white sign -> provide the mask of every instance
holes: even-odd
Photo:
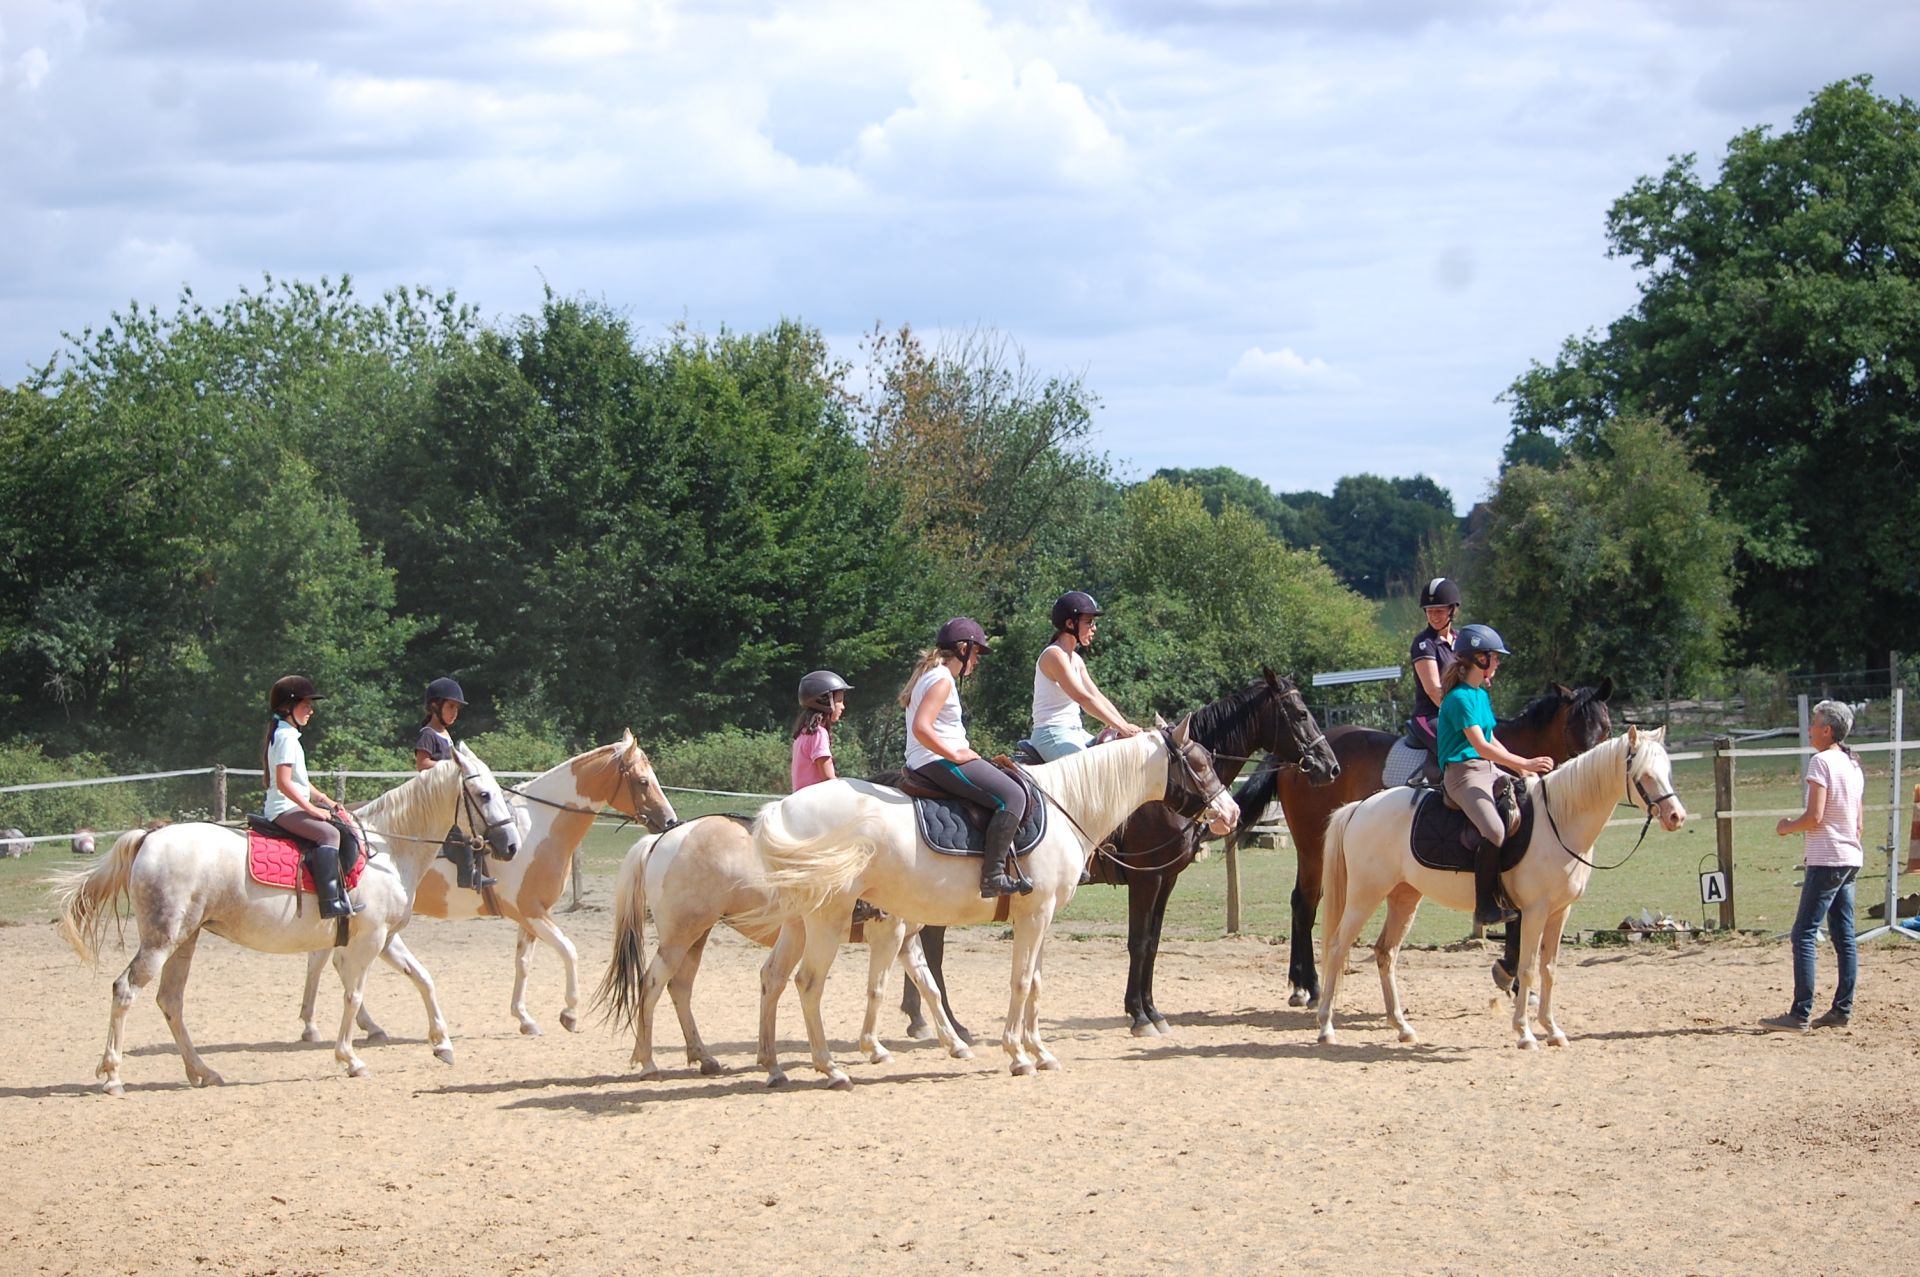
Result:
[[[1700,892],[1702,904],[1720,904],[1726,902],[1728,895],[1727,891],[1726,874],[1717,871],[1700,874]]]

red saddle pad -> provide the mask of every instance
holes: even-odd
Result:
[[[311,875],[305,867],[298,844],[289,838],[270,836],[249,828],[248,832],[248,868],[251,879],[264,886],[295,889],[298,874],[297,889],[312,893],[315,889]],[[366,865],[365,855],[345,877],[344,886],[349,889],[357,885]]]

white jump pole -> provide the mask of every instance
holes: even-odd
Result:
[[[1904,689],[1896,687],[1892,690],[1891,783],[1889,806],[1889,829],[1886,847],[1887,862],[1886,883],[1886,923],[1859,935],[1857,940],[1868,940],[1886,934],[1909,939],[1920,939],[1914,932],[1898,926],[1898,875],[1903,852],[1898,837],[1902,789]]]

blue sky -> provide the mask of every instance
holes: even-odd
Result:
[[[1327,488],[1343,473],[1432,474],[1465,506],[1486,492],[1508,424],[1496,397],[1527,364],[1632,304],[1635,274],[1604,255],[1604,211],[1633,180],[1692,150],[1710,172],[1737,130],[1786,124],[1821,84],[1864,71],[1882,93],[1920,96],[1920,8],[1869,3],[1226,0],[1081,0],[1075,3],[603,3],[592,0],[0,1],[0,380],[15,381],[74,331],[133,299],[167,306],[184,283],[215,299],[261,277],[351,274],[367,294],[399,282],[454,289],[492,318],[534,309],[545,285],[616,304],[647,334],[676,322],[750,329],[790,315],[820,326],[849,358],[872,325],[1000,329],[1041,369],[1080,373],[1102,399],[1099,443],[1134,477],[1162,466],[1233,465],[1281,489]]]

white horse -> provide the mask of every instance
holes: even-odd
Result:
[[[56,876],[53,887],[62,933],[83,960],[93,962],[117,895],[126,891],[138,930],[140,947],[114,985],[107,1047],[97,1072],[109,1094],[122,1094],[121,1047],[124,1018],[138,990],[160,975],[158,997],[193,1086],[223,1082],[195,1051],[183,1020],[183,994],[191,962],[202,929],[261,952],[290,953],[333,949],[337,922],[322,918],[312,895],[258,884],[247,873],[247,835],[212,824],[190,823],[128,833],[95,865]],[[519,850],[513,814],[494,776],[461,746],[455,755],[360,808],[355,818],[368,837],[369,861],[354,891],[363,909],[348,921],[347,945],[333,953],[345,990],[334,1055],[355,1077],[366,1075],[366,1066],[354,1052],[350,1036],[369,965],[381,954],[412,978],[426,1006],[434,1056],[450,1064],[453,1050],[431,979],[397,935],[410,918],[413,894],[452,825],[486,839],[496,855],[509,861]]]
[[[748,939],[773,949],[762,967],[758,1064],[768,1070],[770,1085],[785,1082],[773,1048],[777,1003],[803,950],[806,932],[802,918],[773,921],[779,901],[750,837],[748,820],[735,816],[715,815],[693,819],[659,836],[639,839],[623,859],[615,887],[613,957],[595,997],[616,1026],[631,1026],[636,1038],[630,1062],[639,1066],[642,1080],[662,1075],[653,1057],[653,1021],[661,991],[670,991],[682,1030],[687,1060],[707,1076],[724,1071],[701,1038],[692,1014],[691,995],[709,933],[723,921]],[[877,1023],[896,953],[905,961],[909,975],[926,992],[933,979],[917,940],[920,927],[888,914],[861,924],[869,949],[868,1003],[858,1048],[875,1064],[891,1058],[877,1036]],[[650,909],[659,936],[651,964],[644,959],[645,916]],[[947,1021],[941,1041],[955,1058],[971,1058]]]
[[[527,1009],[525,995],[537,938],[559,953],[565,970],[565,1005],[559,1020],[565,1030],[576,1031],[579,994],[578,959],[575,947],[553,919],[552,912],[567,887],[575,852],[602,807],[609,807],[659,833],[676,823],[675,811],[658,783],[647,755],[627,731],[620,741],[575,756],[512,791],[510,800],[526,851],[510,862],[496,862],[489,870],[498,882],[486,894],[457,886],[457,870],[450,860],[436,859],[420,882],[413,900],[414,916],[459,920],[502,916],[518,924],[514,983],[509,1006],[523,1034],[538,1035],[541,1029]],[[301,1012],[303,1041],[323,1041],[315,1016],[318,985],[329,954],[318,950],[310,954]],[[385,1041],[387,1037],[363,1004],[356,1018],[371,1041]]]
[[[1553,1017],[1554,966],[1568,911],[1584,892],[1593,868],[1592,850],[1622,795],[1669,831],[1680,829],[1688,814],[1673,788],[1663,730],[1629,729],[1625,735],[1606,741],[1526,786],[1526,800],[1535,806],[1531,844],[1518,865],[1502,876],[1509,899],[1522,911],[1519,975],[1512,1022],[1518,1046],[1534,1050],[1539,1044],[1528,1021],[1528,1005],[1538,958],[1538,1019],[1551,1044],[1565,1046],[1568,1039]],[[1325,984],[1319,1011],[1319,1042],[1334,1043],[1333,1007],[1349,950],[1365,922],[1384,899],[1389,909],[1375,948],[1387,1013],[1404,1043],[1418,1040],[1402,1009],[1396,977],[1397,954],[1424,896],[1469,913],[1474,907],[1473,874],[1425,868],[1411,856],[1409,838],[1416,792],[1400,786],[1339,808],[1330,819],[1326,837]]]
[[[815,1067],[838,1089],[851,1085],[828,1052],[820,1011],[824,980],[849,925],[854,900],[864,898],[889,914],[924,924],[961,925],[992,922],[998,901],[980,898],[978,862],[929,852],[918,836],[911,801],[899,792],[862,781],[834,780],[809,787],[763,808],[753,825],[752,837],[780,899],[775,922],[791,915],[804,918],[805,940],[797,982]],[[1008,899],[1014,937],[1010,998],[1002,1038],[1015,1076],[1059,1066],[1040,1040],[1037,1017],[1043,950],[1053,916],[1072,896],[1097,843],[1147,800],[1162,799],[1192,818],[1204,816],[1217,834],[1232,829],[1239,812],[1217,779],[1207,750],[1189,739],[1186,721],[1177,728],[1150,731],[1026,770],[1049,803],[1046,834],[1021,863],[1034,891]],[[944,1042],[954,1033],[937,996],[922,987]]]

